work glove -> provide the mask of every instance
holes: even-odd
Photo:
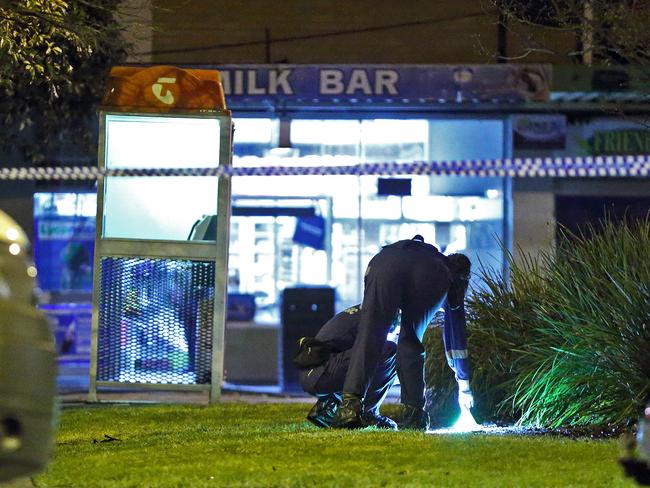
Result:
[[[474,407],[474,400],[472,392],[468,380],[457,380],[458,386],[458,403],[460,408],[468,411]]]

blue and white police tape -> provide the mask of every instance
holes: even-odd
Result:
[[[222,177],[245,176],[364,175],[435,175],[485,177],[647,177],[650,173],[650,155],[635,155],[631,156],[615,156],[540,158],[517,158],[447,161],[375,162],[333,166],[264,166],[246,167],[234,166],[167,168],[131,168],[109,169],[94,167],[76,166],[0,168],[0,180],[93,180],[103,177],[154,177],[177,176],[209,176]]]

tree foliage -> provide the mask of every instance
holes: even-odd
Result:
[[[573,33],[576,40],[576,47],[565,52],[553,52],[562,60],[577,59],[590,56],[594,63],[609,64],[647,64],[650,60],[650,31],[647,27],[650,22],[650,0],[489,0],[501,13],[501,22],[506,25],[521,24]],[[536,50],[551,52],[540,40],[540,35],[532,36],[519,40],[532,52]],[[512,34],[521,37],[526,35],[509,28]]]
[[[117,15],[121,0],[15,0],[0,4],[0,123],[0,152],[21,159],[23,163],[37,163],[56,155],[56,143],[63,140],[78,144],[81,155],[90,154],[94,141],[90,121],[102,92],[108,69],[125,58],[126,46],[122,40]]]

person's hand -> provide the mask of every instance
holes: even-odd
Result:
[[[461,409],[468,410],[474,407],[474,400],[472,392],[468,380],[457,380],[459,390],[458,391],[458,403]]]

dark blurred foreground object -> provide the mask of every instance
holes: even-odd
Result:
[[[644,486],[650,486],[650,403],[648,403],[642,417],[638,423],[636,441],[632,438],[628,439],[626,443],[626,455],[619,461],[625,470],[626,475],[635,479],[638,484]]]
[[[54,402],[56,390],[56,361],[54,340],[44,315],[37,309],[34,288],[36,270],[29,260],[27,237],[18,225],[0,210],[0,483],[19,477],[33,475],[44,468],[50,456],[54,427]]]

